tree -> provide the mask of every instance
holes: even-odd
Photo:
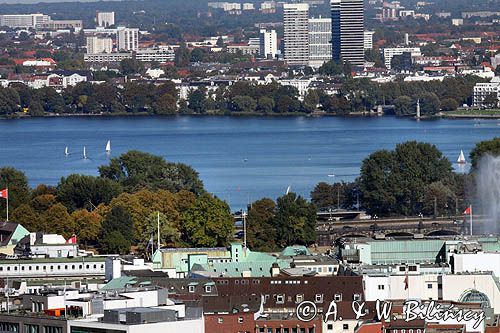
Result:
[[[30,195],[30,189],[29,191],[28,181],[24,173],[11,167],[4,167],[0,169],[0,190],[8,187],[9,203],[9,209],[12,211],[24,203],[28,203]],[[0,218],[4,218],[6,215],[6,200],[0,198]]]
[[[183,240],[190,246],[197,247],[206,247],[225,246],[232,234],[234,222],[228,205],[224,202],[208,193],[204,193],[197,198],[193,206],[189,208],[183,213],[181,225],[182,235]]]
[[[207,107],[206,89],[201,87],[199,88],[194,90],[189,93],[188,98],[188,107],[195,113],[199,113],[201,114],[206,112],[208,108]]]
[[[4,88],[0,87],[0,115],[8,115],[19,111],[19,107],[21,103],[21,101],[18,93],[15,89],[11,88]]]
[[[416,112],[414,106],[412,99],[408,96],[399,96],[394,102],[394,104],[395,114],[400,116],[407,115],[411,114]]]
[[[423,114],[427,114],[431,115],[436,113],[439,112],[440,108],[440,103],[439,99],[435,93],[429,92],[424,92],[420,97],[420,103],[421,113]]]
[[[13,222],[20,224],[28,230],[28,231],[33,232],[41,230],[40,223],[40,216],[30,205],[26,204],[22,204],[16,208],[12,213],[9,219]]]
[[[89,243],[96,244],[103,219],[101,215],[94,211],[90,212],[85,209],[80,209],[75,211],[70,215],[76,225],[78,226],[76,233],[78,239],[86,245]]]
[[[351,205],[348,201],[348,193],[351,188],[350,188],[349,184],[342,182],[338,183],[330,184],[323,182],[319,182],[315,187],[311,193],[311,201],[314,205],[320,209],[331,208],[335,208],[339,209],[343,208],[347,208]]]
[[[185,44],[186,43],[181,43],[179,48],[175,51],[175,57],[174,62],[177,67],[186,67],[189,65],[190,57],[190,53]]]
[[[500,155],[500,137],[495,137],[494,139],[482,141],[476,144],[476,145],[470,154],[471,166],[471,172],[477,170],[478,164],[481,158],[487,154],[491,155],[495,157]]]
[[[237,95],[239,96],[236,96],[232,99],[231,108],[233,111],[242,112],[254,112],[256,107],[256,103],[253,98],[252,98],[248,96],[243,96]]]
[[[395,150],[391,151],[383,150],[373,153],[362,163],[360,179],[360,187],[363,197],[364,204],[370,214],[383,215],[396,215],[415,216],[422,211],[425,193],[428,185],[438,181],[446,182],[453,178],[451,164],[434,145],[411,141],[396,145]]]
[[[276,204],[272,199],[264,198],[252,203],[250,210],[248,211],[247,222],[247,239],[248,247],[253,250],[270,252],[278,250],[276,244],[277,234],[274,222],[276,211]]]
[[[108,178],[82,175],[78,174],[73,174],[65,178],[63,177],[59,183],[57,189],[57,198],[62,203],[71,211],[82,208],[86,208],[90,210],[102,203],[109,204],[114,197],[118,196],[121,192],[121,186],[116,182]]]
[[[329,61],[324,63],[318,70],[319,73],[325,75],[333,76],[335,75],[339,75],[343,73],[343,69],[341,65],[336,62],[332,60]]]
[[[289,193],[277,199],[277,207],[276,211],[275,224],[277,232],[277,243],[282,247],[297,244],[309,245],[315,242],[316,238],[316,233],[315,229],[316,225],[316,209],[314,205],[308,202],[302,197],[298,196],[294,193]]]
[[[259,97],[257,104],[257,111],[259,112],[268,114],[273,112],[274,105],[274,101],[273,99],[269,97],[264,96],[260,98]]]
[[[31,206],[36,212],[41,213],[45,212],[47,210],[57,202],[56,197],[55,195],[51,194],[42,194],[35,197],[31,200]]]
[[[162,95],[161,95],[156,104],[155,111],[156,114],[170,114],[168,115],[176,114],[177,110],[176,98],[171,95],[172,94],[166,93]]]
[[[123,59],[120,61],[120,65],[121,71],[124,75],[128,75],[137,74],[141,72],[144,68],[143,63],[135,59],[129,58],[127,59]]]
[[[114,206],[106,216],[102,223],[99,238],[99,245],[102,253],[111,254],[111,253],[122,254],[128,254],[133,240],[133,223],[130,214],[127,209],[121,206]]]
[[[174,247],[179,245],[180,238],[180,234],[179,230],[175,227],[175,222],[171,220],[163,213],[159,213],[160,236],[160,240],[161,246]],[[140,240],[149,240],[152,235],[154,239],[157,239],[158,217],[158,212],[152,212],[146,219],[144,232],[141,236]]]
[[[453,98],[446,98],[448,99],[443,99],[441,102],[441,107],[442,111],[453,111],[457,110],[458,106],[458,105],[457,101]]]
[[[109,165],[104,165],[99,167],[99,172],[101,176],[117,182],[122,185],[125,190],[130,191],[135,191],[143,188],[154,189],[164,189],[174,193],[183,190],[187,190],[197,194],[203,193],[203,184],[199,178],[197,172],[187,165],[180,163],[169,163],[162,157],[138,151],[130,151],[116,158],[112,158]]]
[[[49,233],[55,233],[63,235],[66,238],[70,237],[76,230],[76,226],[73,220],[69,214],[65,206],[60,203],[56,203],[47,210],[41,215],[41,223],[40,223],[43,228],[42,230]]]
[[[451,212],[455,210],[456,200],[456,196],[452,189],[441,181],[437,181],[428,185],[426,189],[425,197],[424,201],[423,214],[429,215],[433,215],[436,217],[442,215],[450,215]]]
[[[305,96],[304,99],[303,106],[304,104],[304,110],[309,113],[315,111],[319,103],[320,99],[318,92],[314,89],[310,89]]]

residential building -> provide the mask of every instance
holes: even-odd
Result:
[[[275,30],[270,30],[262,29],[261,28],[259,38],[260,36],[260,55],[261,57],[274,59],[277,55],[277,34]]]
[[[331,18],[320,18],[313,18],[309,19],[309,66],[316,68],[321,66],[323,63],[328,61],[332,59],[332,46],[331,42],[332,38],[332,27]]]
[[[83,29],[83,24],[82,20],[49,20],[47,21],[42,23],[37,26],[42,29],[53,30],[73,30],[76,32],[78,32]]]
[[[341,62],[339,61],[349,62],[354,66],[364,66],[364,0],[331,0],[332,30],[332,57],[334,61]]]
[[[0,15],[0,26],[6,26],[12,28],[33,28],[33,29],[37,28],[42,24],[50,20],[50,16],[39,13],[35,14],[22,14],[4,15]]]
[[[132,28],[118,27],[117,32],[117,47],[118,51],[137,51],[138,48],[139,30],[138,28]]]
[[[115,25],[115,13],[113,12],[101,12],[97,11],[96,14],[96,23],[98,27],[107,27]]]
[[[383,3],[382,12],[382,20],[384,21],[393,20],[397,20],[399,16],[399,11],[405,7],[401,7],[400,2],[398,1],[394,1],[392,2],[385,2]]]
[[[497,105],[500,105],[500,77],[493,77],[490,82],[484,83],[478,83],[474,86],[473,95],[473,105],[479,107],[483,106],[485,98],[489,96],[496,96],[497,100]]]
[[[86,53],[88,54],[111,53],[113,50],[113,42],[112,38],[106,37],[91,36],[86,38],[87,45],[87,49]]]
[[[254,10],[255,8],[253,3],[243,3],[242,5],[242,9],[245,10]]]
[[[84,62],[99,63],[119,63],[121,60],[133,58],[133,53],[131,52],[120,52],[116,53],[106,53],[88,54],[84,54]]]
[[[383,51],[384,63],[387,69],[391,69],[391,62],[393,57],[397,55],[401,55],[404,53],[410,53],[412,58],[421,56],[421,52],[419,47],[398,47],[394,48],[384,48]]]
[[[463,19],[459,18],[455,18],[451,20],[452,25],[455,26],[460,26],[464,24],[464,23]]]
[[[140,61],[145,62],[150,62],[155,61],[161,63],[172,62],[175,58],[175,47],[171,46],[159,46],[161,47],[150,48],[138,49],[135,53],[135,58]]]
[[[258,55],[260,52],[260,46],[258,45],[250,45],[247,43],[232,43],[227,45],[227,52],[230,53],[236,53],[241,52],[241,54],[246,55]]]
[[[308,65],[309,59],[309,8],[308,4],[301,3],[297,4],[284,3],[283,5],[284,37],[284,58],[289,65]]]
[[[490,59],[492,67],[496,69],[499,65],[500,67],[500,53],[490,58]]]
[[[373,49],[373,39],[374,31],[364,31],[364,48],[365,50],[369,50]]]

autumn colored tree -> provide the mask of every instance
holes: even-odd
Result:
[[[76,233],[79,241],[86,245],[91,244],[89,243],[95,244],[97,241],[103,218],[95,211],[90,212],[85,209],[81,209],[73,212],[71,216],[76,226],[78,226]]]
[[[54,233],[63,235],[66,238],[70,237],[76,230],[76,226],[73,220],[69,214],[65,206],[60,203],[56,203],[47,210],[41,215],[41,222],[42,230],[35,230],[38,231],[44,231],[48,233]]]

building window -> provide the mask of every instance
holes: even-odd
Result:
[[[222,324],[224,321],[225,320],[221,317],[218,317],[217,322],[218,320],[218,324]]]
[[[378,290],[384,290],[385,288],[385,286],[383,285],[378,285]]]
[[[349,329],[349,325],[347,324],[343,324],[343,330],[348,330]]]
[[[327,330],[333,330],[333,324],[328,324],[327,326]]]
[[[296,303],[301,303],[303,301],[304,297],[304,295],[302,294],[297,294],[296,297]]]
[[[416,272],[417,270],[417,266],[413,265],[411,266],[409,266],[408,269],[409,271]]]
[[[280,294],[276,296],[276,303],[279,304],[284,304],[285,296],[286,295]]]
[[[356,301],[360,301],[361,299],[361,295],[359,294],[354,294],[353,296],[353,300]]]
[[[211,286],[210,285],[206,285],[205,287],[205,291],[206,293],[210,293],[212,290]]]
[[[238,323],[243,323],[243,317],[239,317],[238,319]]]
[[[190,293],[194,293],[195,291],[195,286],[191,285],[187,287],[189,288],[188,289]]]
[[[430,289],[432,289],[432,285],[430,282],[428,285],[427,283],[427,288]]]
[[[340,294],[335,294],[334,296],[334,300],[335,302],[339,302],[342,301],[342,295]]]
[[[399,269],[400,272],[405,272],[406,271],[406,267],[404,266],[400,266]]]
[[[323,294],[316,294],[315,297],[315,303],[323,303]]]

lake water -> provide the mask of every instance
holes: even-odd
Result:
[[[107,140],[111,140],[112,149],[111,158],[134,148],[162,156],[171,161],[187,163],[199,172],[207,190],[228,201],[234,210],[244,207],[249,202],[265,196],[275,198],[283,194],[290,185],[292,191],[308,196],[317,182],[351,181],[358,175],[361,161],[375,150],[384,148],[391,149],[398,143],[410,140],[415,140],[433,143],[452,161],[456,160],[462,148],[467,156],[477,142],[500,135],[500,120],[445,120],[419,121],[390,117],[354,118],[325,117],[321,118],[293,117],[274,118],[244,117],[199,117],[183,116],[179,117],[42,118],[36,119],[0,120],[0,166],[12,166],[26,172],[32,186],[42,183],[55,185],[64,176],[74,173],[97,175],[97,167],[108,162],[109,158],[104,151]],[[83,146],[87,148],[88,159],[82,159]],[[69,147],[70,155],[64,156],[65,145]]]

